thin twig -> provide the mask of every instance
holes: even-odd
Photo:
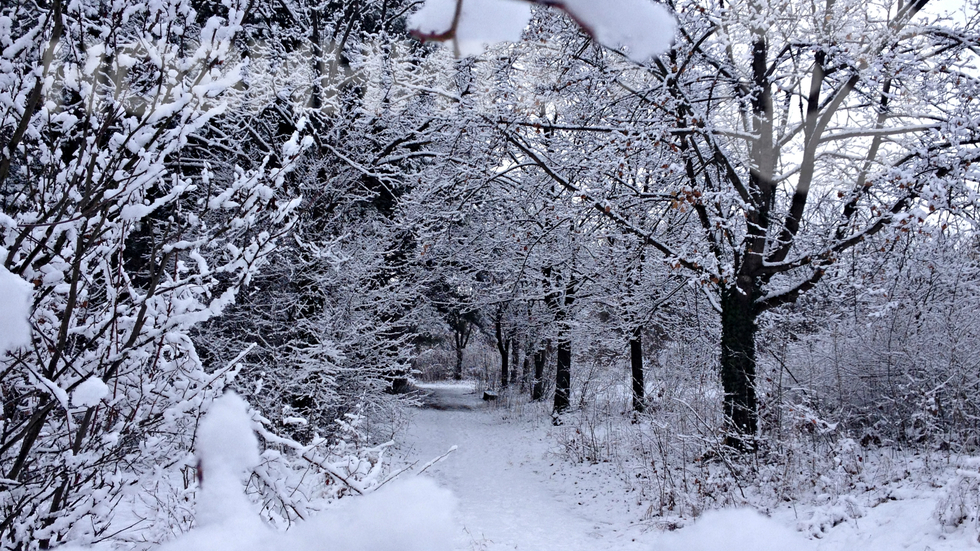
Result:
[[[360,495],[365,495],[365,490],[359,487],[331,467],[327,466],[304,455],[300,456],[308,462],[322,469],[332,476],[343,482],[348,487],[356,492]]]
[[[426,471],[430,467],[440,462],[452,453],[456,451],[459,448],[454,444],[447,452],[425,464],[422,468],[417,474],[419,475]]]

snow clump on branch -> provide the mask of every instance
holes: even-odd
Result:
[[[8,251],[0,247],[0,356],[8,351],[31,344],[31,326],[29,320],[31,309],[33,289],[29,283],[11,272],[2,266],[8,255]]]
[[[678,24],[667,8],[650,0],[606,0],[600,3],[593,0],[528,0],[524,2],[512,0],[427,0],[424,6],[410,17],[409,24],[414,36],[423,40],[452,41],[455,52],[458,56],[480,55],[488,46],[501,42],[517,42],[531,18],[530,3],[552,6],[565,12],[602,45],[612,48],[623,48],[627,56],[634,61],[641,62],[669,50]]]

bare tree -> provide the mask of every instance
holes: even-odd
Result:
[[[673,5],[681,22],[677,42],[670,52],[644,66],[626,65],[615,53],[601,52],[560,62],[593,75],[566,82],[554,77],[551,98],[560,117],[553,120],[515,109],[492,120],[513,146],[517,162],[530,164],[618,228],[637,237],[671,267],[700,281],[709,291],[722,320],[721,375],[731,446],[751,450],[758,427],[755,384],[757,317],[765,312],[793,302],[820,282],[842,253],[874,235],[908,231],[939,211],[957,212],[974,202],[976,183],[967,166],[977,160],[977,73],[969,68],[976,37],[971,27],[930,20],[920,13],[927,2],[863,4],[834,0],[801,8],[781,2],[708,3],[680,2]],[[548,141],[537,137],[538,128],[547,128]]]

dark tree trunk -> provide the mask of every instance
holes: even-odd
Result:
[[[456,350],[456,362],[454,368],[453,375],[453,379],[458,381],[462,379],[463,367],[463,354],[464,350],[463,347],[457,345]]]
[[[569,317],[570,309],[574,302],[576,282],[573,277],[566,285],[563,302],[564,307],[557,309],[556,318],[558,333],[556,359],[555,391],[553,413],[553,424],[560,424],[560,415],[566,411],[570,405],[571,375],[571,344],[570,329],[566,321]]]
[[[464,353],[473,332],[474,324],[465,318],[464,313],[456,312],[450,315],[450,322],[454,332],[454,341],[456,356],[456,363],[454,367],[453,376],[454,380],[462,380],[463,374],[463,365]]]
[[[505,342],[504,347],[498,347],[501,354],[501,377],[500,384],[501,388],[507,388],[509,381],[509,376],[510,372],[509,367],[509,349],[510,342],[509,340]]]
[[[512,358],[513,360],[512,365],[513,367],[510,371],[510,383],[515,384],[518,382],[520,374],[517,367],[520,365],[520,343],[519,339],[513,338],[511,339],[512,347]]]
[[[501,358],[501,371],[500,386],[502,389],[507,387],[509,383],[509,355],[512,339],[506,338],[503,331],[502,320],[498,317],[495,324],[496,345]]]
[[[567,327],[560,327],[557,346],[556,361],[555,391],[553,417],[557,425],[559,422],[559,416],[568,409],[570,401],[570,380],[571,358],[571,341],[568,335],[568,331]]]
[[[529,350],[526,350],[524,356],[522,364],[521,381],[521,393],[526,393],[529,389],[529,385],[532,374],[530,364],[532,355]]]
[[[544,398],[544,369],[547,357],[547,344],[543,344],[541,348],[534,353],[534,364],[533,381],[531,395],[532,401],[538,401]]]
[[[642,337],[642,329],[639,327],[635,327],[629,344],[630,350],[631,377],[632,383],[632,406],[634,412],[641,413],[645,411],[645,390],[643,366]]]
[[[730,433],[725,442],[739,450],[754,450],[754,440],[757,430],[757,401],[755,387],[755,337],[757,329],[752,294],[742,292],[737,288],[723,288],[721,294],[722,301],[721,376],[724,393],[724,412]]]

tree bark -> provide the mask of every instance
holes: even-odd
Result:
[[[569,317],[569,311],[574,302],[576,282],[573,277],[566,285],[563,301],[563,307],[559,307],[556,313],[556,320],[558,328],[558,333],[556,357],[556,367],[555,390],[553,413],[553,424],[560,425],[560,415],[566,411],[570,405],[571,359],[571,342],[570,329],[566,321]]]
[[[453,379],[458,381],[462,379],[463,365],[463,355],[464,349],[457,344],[456,349],[456,362],[454,368]]]
[[[454,332],[454,341],[456,356],[456,363],[454,367],[453,380],[462,380],[463,368],[464,351],[473,332],[473,324],[466,319],[463,313],[456,313],[450,317],[451,325]]]
[[[501,389],[507,388],[509,381],[509,356],[511,340],[504,335],[501,316],[495,322],[495,328],[496,344],[501,360],[500,383]]]
[[[525,352],[522,364],[521,381],[521,388],[520,390],[522,394],[529,391],[530,380],[532,375],[531,360],[532,355],[529,350],[525,350]]]
[[[547,355],[548,344],[543,342],[541,346],[534,354],[534,362],[533,381],[531,393],[531,397],[533,401],[538,401],[544,398],[544,371]]]
[[[570,402],[570,379],[571,357],[571,341],[569,337],[567,327],[562,326],[559,330],[559,335],[557,345],[555,391],[553,413],[553,417],[555,424],[560,424],[559,416],[568,409]]]
[[[500,385],[502,389],[507,388],[509,384],[509,376],[510,372],[509,367],[509,349],[510,341],[506,340],[503,347],[498,347],[501,354],[501,376]]]
[[[726,443],[737,449],[745,451],[754,449],[757,430],[757,402],[755,384],[756,363],[755,352],[755,339],[757,328],[752,293],[746,293],[735,287],[724,287],[722,291],[721,379],[724,392],[724,412],[729,434],[726,438]]]
[[[511,356],[513,361],[512,364],[513,368],[510,371],[509,379],[511,384],[516,384],[520,377],[520,372],[518,371],[518,367],[521,363],[520,352],[520,341],[516,338],[511,338],[512,350]]]
[[[629,345],[630,349],[630,357],[632,388],[632,410],[638,413],[643,413],[645,410],[645,390],[643,366],[642,337],[642,328],[636,327],[633,332]]]
[[[560,309],[557,318],[558,331],[556,355],[555,389],[553,405],[553,421],[555,425],[560,424],[560,415],[568,409],[570,402],[571,341],[569,333],[569,328],[565,322],[566,316],[566,310]],[[566,304],[568,303],[566,296]]]

